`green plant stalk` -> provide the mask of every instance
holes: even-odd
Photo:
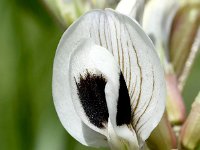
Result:
[[[185,83],[188,77],[192,67],[195,59],[197,55],[197,52],[200,51],[200,28],[199,26],[197,33],[197,35],[191,48],[190,54],[189,55],[187,59],[181,75],[180,76],[178,80],[178,86],[181,91],[183,90]]]
[[[150,150],[169,150],[173,149],[177,147],[176,137],[175,133],[174,133],[169,121],[167,117],[167,116],[166,112],[163,116],[163,117],[158,125],[153,131],[147,141],[147,144]]]
[[[190,113],[186,121],[183,126],[181,131],[179,145],[180,149],[187,150],[194,150],[199,146],[200,142],[200,91],[194,102],[192,105],[192,108]]]
[[[67,27],[82,14],[90,9],[90,7],[89,2],[83,2],[79,0],[70,0],[66,2],[63,0],[42,0],[43,3],[46,8],[54,17],[64,29]]]

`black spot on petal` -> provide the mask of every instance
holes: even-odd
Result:
[[[85,75],[84,76],[80,75],[80,78],[79,83],[76,82],[78,92],[77,92],[81,103],[84,110],[91,123],[99,128],[104,128],[106,123],[107,123],[109,114],[108,115],[108,110],[106,102],[105,93],[104,91],[106,83],[106,79],[102,76],[104,75],[99,75],[93,74],[87,71]]]
[[[131,110],[130,99],[127,87],[123,76],[121,72],[120,77],[120,82],[119,95],[117,107],[117,116],[116,120],[117,126],[120,126],[124,124],[130,124],[131,120]]]

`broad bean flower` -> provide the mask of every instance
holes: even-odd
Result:
[[[53,96],[55,107],[61,122],[66,130],[78,141],[84,145],[96,147],[109,147],[115,150],[121,150],[125,149],[134,150],[141,149],[152,131],[158,124],[163,114],[165,106],[165,87],[164,72],[153,45],[151,41],[141,28],[136,21],[127,16],[110,9],[103,10],[95,10],[88,12],[82,16],[76,21],[66,30],[61,39],[56,52],[53,69]]]

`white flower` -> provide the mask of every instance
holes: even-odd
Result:
[[[116,11],[117,11],[123,14],[135,19],[141,24],[142,22],[143,14],[145,3],[148,0],[121,0],[118,5],[117,4]]]
[[[146,5],[145,7],[143,19],[142,24],[143,22],[143,28],[146,34],[150,37],[154,44],[159,56],[160,56],[161,60],[164,59],[164,56],[168,57],[168,41],[171,29],[172,22],[175,15],[179,7],[180,3],[178,0],[163,0],[162,2],[159,0],[150,0]]]
[[[165,105],[165,88],[164,73],[151,41],[135,21],[128,17],[118,13],[110,9],[104,10],[94,10],[87,13],[81,17],[69,27],[62,37],[57,50],[54,61],[53,74],[53,97],[57,113],[64,127],[76,140],[85,145],[97,147],[104,146],[109,146],[113,149],[117,150],[126,149],[141,149],[145,141],[149,136],[152,131],[158,124],[163,114]]]

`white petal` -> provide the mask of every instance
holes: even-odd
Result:
[[[77,140],[81,143],[85,145],[88,145],[96,147],[103,146],[107,146],[107,144],[106,137],[101,134],[98,133],[90,128],[81,121],[81,119],[76,112],[73,106],[69,81],[69,66],[70,56],[73,51],[73,49],[77,47],[77,45],[73,43],[70,46],[71,42],[70,40],[74,41],[72,40],[74,39],[68,39],[68,37],[72,37],[74,36],[70,36],[73,29],[72,25],[69,30],[64,34],[63,38],[59,44],[54,61],[53,74],[53,96],[55,107],[61,122],[67,131]],[[76,24],[74,24],[75,28]]]
[[[135,19],[141,24],[142,22],[143,11],[144,9],[145,0],[121,0],[117,6],[116,8],[116,12],[117,10],[118,12],[128,16]]]
[[[134,121],[133,123],[135,127],[136,131],[140,136],[142,140],[146,140],[150,134],[152,130],[156,127],[160,120],[163,114],[165,105],[165,84],[163,68],[162,68],[158,57],[149,39],[148,38],[141,29],[136,27],[135,25],[135,29],[139,30],[135,33],[134,34],[134,30],[131,34],[131,25],[128,25],[130,33],[130,35],[135,46],[134,45],[136,54],[137,52],[138,62],[138,69],[140,70],[139,79],[139,86],[138,88],[140,89],[138,95],[133,96],[134,102],[133,100],[134,114]],[[135,36],[138,35],[137,39]]]
[[[142,140],[146,140],[152,131],[156,126],[159,122],[163,114],[165,105],[165,88],[164,73],[157,55],[151,42],[147,36],[143,31],[138,25],[138,24],[131,19],[125,16],[116,13],[109,10],[107,10],[106,15],[108,19],[108,30],[110,30],[110,33],[116,33],[114,34],[110,34],[110,41],[106,41],[112,43],[112,49],[110,49],[115,57],[118,61],[120,65],[121,71],[122,71],[129,91],[129,95],[131,99],[132,106],[133,112],[133,124],[135,129],[139,136],[141,136]]]
[[[96,131],[106,136],[107,136],[107,126],[108,118],[105,118],[104,122],[99,122],[103,119],[102,116],[97,115],[104,115],[107,106],[108,108],[107,112],[109,113],[109,117],[112,116],[113,122],[116,122],[117,102],[119,86],[119,75],[120,71],[119,66],[115,60],[112,54],[106,49],[97,45],[95,45],[92,39],[83,39],[80,44],[71,56],[70,65],[70,78],[72,98],[76,110],[80,117],[84,122],[86,124],[91,128]],[[100,106],[103,102],[99,102],[94,99],[89,100],[85,95],[87,94],[89,95],[90,90],[88,85],[87,90],[84,94],[83,102],[81,103],[80,97],[77,93],[77,82],[81,82],[80,76],[86,78],[87,73],[90,73],[90,75],[101,76],[106,79],[105,88],[105,99],[106,97],[105,103],[106,107]],[[99,127],[103,123],[104,128]],[[93,83],[88,79],[89,84]],[[90,96],[94,97],[93,93],[91,93]],[[95,90],[91,89],[91,92],[95,92]],[[96,85],[90,85],[95,88]],[[87,102],[87,106],[83,105]],[[87,83],[81,87],[86,86]],[[101,118],[99,121],[98,117]],[[92,121],[94,118],[94,122]],[[106,102],[107,99],[107,104]]]
[[[127,148],[131,150],[139,150],[139,147],[137,137],[134,130],[131,130],[132,131],[131,133],[129,127],[128,129],[126,125],[125,125],[118,127],[113,127],[113,126],[110,120],[108,122],[108,135],[109,133],[108,138],[109,144],[111,149],[118,150],[127,149]]]

